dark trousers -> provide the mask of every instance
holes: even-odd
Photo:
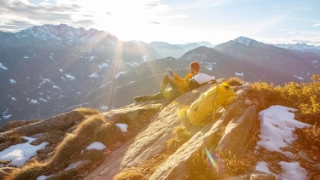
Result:
[[[178,87],[172,82],[170,80],[167,74],[166,74],[163,79],[160,88],[160,92],[148,96],[147,100],[152,100],[168,98],[171,99],[178,97],[181,93],[178,89]],[[171,88],[170,90],[166,90],[166,88],[168,84],[169,84]],[[167,98],[166,96],[165,98],[164,93],[168,93],[169,95]]]

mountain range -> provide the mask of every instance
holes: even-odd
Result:
[[[49,117],[55,114],[65,112],[80,106],[86,106],[98,108],[102,110],[108,110],[126,105],[133,102],[133,96],[157,92],[166,67],[171,67],[178,74],[182,76],[187,72],[186,68],[191,61],[199,61],[203,71],[218,78],[223,77],[239,76],[248,82],[263,81],[280,85],[292,81],[298,82],[309,81],[311,74],[319,73],[320,47],[303,44],[290,45],[280,44],[273,45],[264,43],[245,37],[240,37],[215,46],[206,42],[202,42],[186,44],[171,44],[164,42],[153,42],[149,44],[138,41],[124,42],[107,32],[92,29],[74,28],[64,24],[50,25],[36,26],[14,33],[0,32],[0,80],[1,84],[0,95],[0,126],[11,120],[24,119],[40,119]]]

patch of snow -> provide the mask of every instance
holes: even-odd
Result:
[[[64,76],[70,80],[75,80],[75,77],[68,74],[64,74],[66,75]]]
[[[61,72],[63,72],[63,70],[61,69],[58,70]]]
[[[125,64],[132,66],[137,66],[140,65],[136,62],[125,62]]]
[[[252,41],[250,38],[243,37],[239,37],[235,39],[232,41],[237,42],[246,46],[249,46]]]
[[[304,78],[297,76],[294,75],[294,77],[298,79],[299,80],[303,80]]]
[[[6,68],[3,64],[2,66],[2,63],[0,63],[0,68],[4,70],[7,70],[7,66]]]
[[[93,73],[89,76],[87,77],[94,78],[99,78],[99,75],[95,73]]]
[[[115,76],[116,79],[121,75],[125,74],[127,72],[122,71],[120,72],[118,72]]]
[[[15,98],[17,97],[15,97],[10,98],[14,101],[18,100]]]
[[[51,53],[52,56],[55,56],[53,55],[55,54]]]
[[[103,143],[99,142],[94,142],[92,143],[88,146],[85,148],[88,150],[94,149],[98,150],[102,150],[106,148],[106,147]]]
[[[89,61],[91,61],[97,57],[94,56],[89,56]],[[88,58],[87,56],[86,58]]]
[[[77,92],[77,94],[81,94],[81,92]]]
[[[257,144],[256,149],[263,148],[269,151],[274,151],[282,153],[288,156],[288,152],[282,152],[281,148],[285,147],[292,143],[296,138],[293,132],[295,128],[301,128],[306,127],[311,125],[300,122],[294,119],[294,111],[298,111],[296,109],[277,105],[276,106],[272,106],[264,110],[259,113],[259,118],[261,122],[260,132],[262,133],[259,136],[260,140]]]
[[[51,56],[50,57],[53,61],[53,57]]]
[[[31,98],[30,103],[35,104],[39,104],[37,100],[33,99],[32,100]]]
[[[31,157],[36,155],[38,150],[44,149],[49,143],[47,142],[42,142],[40,145],[36,146],[31,145],[30,142],[31,142],[37,139],[35,138],[34,138],[23,136],[24,139],[28,140],[28,142],[11,146],[8,148],[0,152],[0,160],[11,160],[11,162],[7,165],[13,165],[17,167],[18,167],[22,166],[25,162],[31,158]]]
[[[256,170],[270,174],[273,174],[269,169],[266,162],[262,161],[263,162],[259,162],[256,166],[255,170]]]
[[[53,88],[56,89],[61,89],[59,86],[53,85]]]
[[[63,77],[60,78],[65,81],[67,80]]]
[[[106,63],[103,63],[99,65],[100,70],[101,69],[105,67],[106,67],[110,66]]]
[[[69,166],[64,170],[67,171],[71,169],[73,169],[82,164],[84,161],[80,161],[73,163],[69,164]]]
[[[44,176],[46,175],[42,175],[36,178],[38,179],[35,180],[45,180],[54,175]]]
[[[241,72],[235,72],[236,77],[237,76],[239,76],[243,77],[244,75],[244,73],[243,72],[239,73]]]
[[[148,61],[147,60],[147,56],[145,55],[142,56],[144,62]]]
[[[11,84],[15,84],[17,82],[13,79],[9,79],[10,83]]]
[[[217,64],[214,62],[204,62],[207,64],[205,65],[206,69],[207,69],[211,71],[212,71],[213,66]]]
[[[283,171],[281,175],[280,174],[280,179],[300,180],[306,180],[308,179],[307,175],[307,171],[303,168],[301,167],[299,162],[292,162],[288,163],[283,161],[279,162],[279,163]]]
[[[100,87],[101,88],[105,87],[111,83],[111,81],[109,81],[109,82],[105,84]]]
[[[123,132],[127,132],[128,125],[126,124],[119,123],[115,125]]]
[[[108,109],[108,106],[102,105],[100,108],[101,111],[104,111]]]
[[[26,59],[30,58],[31,57],[25,56],[23,57]]]
[[[42,81],[39,85],[40,88],[43,84],[48,83],[54,84],[50,79],[44,78],[40,78]]]
[[[13,115],[10,114],[8,115],[3,116],[1,117],[5,120],[8,119]]]
[[[39,98],[40,101],[46,102],[48,101],[42,98]]]

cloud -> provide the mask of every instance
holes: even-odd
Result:
[[[228,4],[232,2],[232,0],[197,0],[197,1],[190,3],[187,4],[182,6],[180,9],[189,9],[204,8],[220,6]]]
[[[312,25],[315,27],[316,27],[320,26],[320,23],[316,24]]]
[[[162,24],[160,22],[152,21],[148,23],[155,24]]]

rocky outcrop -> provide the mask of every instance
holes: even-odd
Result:
[[[7,135],[15,133],[22,135],[31,135],[46,132],[50,130],[56,129],[57,130],[64,130],[70,127],[75,124],[76,121],[81,121],[84,116],[83,114],[77,111],[73,111],[71,112],[62,114],[45,120],[25,125],[25,126],[18,127],[8,131],[1,133],[0,134],[0,138],[4,137]]]
[[[228,127],[221,140],[218,145],[218,149],[225,149],[237,152],[242,151],[250,131],[244,129],[252,126],[256,117],[256,108],[253,103],[246,102],[245,98],[240,98],[231,104],[229,107],[216,122],[212,122],[203,127],[197,126],[193,126],[182,111],[187,109],[192,102],[199,96],[201,92],[205,92],[212,85],[208,84],[188,93],[182,95],[173,102],[166,106],[163,110],[153,117],[149,126],[144,129],[133,139],[126,143],[107,157],[102,165],[87,176],[86,180],[112,179],[114,175],[127,168],[139,166],[143,162],[152,158],[156,155],[165,152],[166,144],[169,139],[173,138],[172,131],[179,126],[184,126],[188,128],[192,136],[190,140],[185,143],[163,163],[162,163],[148,179],[186,179],[190,174],[186,166],[186,162],[203,147],[212,146],[212,142],[216,135],[224,126]],[[245,91],[242,89],[239,93],[244,97]],[[236,145],[231,143],[239,140]]]
[[[153,180],[160,179],[184,179],[188,178],[189,174],[186,163],[195,153],[199,151],[202,146],[210,147],[212,141],[215,137],[215,135],[223,126],[227,124],[232,120],[237,123],[234,127],[235,129],[239,129],[243,126],[249,121],[254,121],[255,116],[253,110],[255,110],[254,106],[250,107],[246,110],[244,101],[238,100],[229,106],[229,107],[222,117],[214,123],[211,123],[207,125],[196,134],[186,143],[182,146],[172,155],[168,158],[166,162],[161,165],[154,173],[154,174],[149,178]],[[229,143],[218,143],[223,145],[227,148],[232,147],[230,144],[235,140],[231,139],[237,136],[232,136],[228,133],[226,133],[225,138],[229,138]],[[242,135],[239,133],[237,139]],[[246,141],[241,141],[244,143]],[[241,146],[243,148],[243,144]],[[253,113],[253,115],[250,114]]]

